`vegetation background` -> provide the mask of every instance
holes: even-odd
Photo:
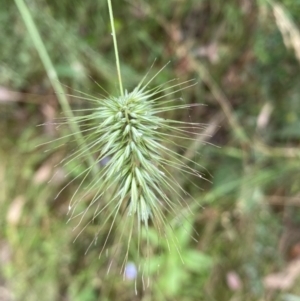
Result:
[[[193,241],[188,233],[179,227],[174,230],[180,245],[185,264],[181,263],[176,252],[153,252],[151,260],[161,266],[159,272],[152,275],[152,287],[146,290],[139,289],[136,296],[133,281],[122,279],[116,267],[106,276],[107,265],[98,258],[99,247],[95,246],[84,256],[85,251],[95,232],[95,225],[89,226],[74,244],[75,234],[71,224],[66,224],[68,203],[76,187],[76,180],[58,199],[54,199],[60,189],[81,171],[76,170],[66,176],[68,171],[60,168],[54,182],[48,183],[58,162],[66,155],[66,149],[53,147],[46,153],[47,147],[38,145],[66,134],[68,129],[54,127],[54,119],[61,116],[61,109],[37,51],[14,1],[0,0],[0,189],[0,300],[60,301],[129,300],[257,300],[300,301],[300,122],[300,0],[267,1],[261,0],[171,0],[167,1],[151,0],[113,1],[116,28],[125,86],[129,89],[135,86],[149,69],[155,59],[154,72],[171,60],[171,64],[156,78],[156,85],[177,77],[182,81],[194,78],[198,81],[195,86],[181,93],[186,102],[204,104],[189,111],[174,112],[174,118],[185,121],[192,120],[209,125],[202,136],[190,145],[186,154],[208,170],[207,176],[212,183],[200,181],[201,190],[195,188],[191,182],[184,183],[185,187],[203,207],[195,206],[189,221],[199,233],[198,242]],[[100,90],[91,77],[109,91],[117,91],[117,76],[106,0],[27,0],[27,5],[66,92],[72,94],[77,90],[96,95]],[[85,108],[85,102],[69,96],[69,102],[73,108]],[[162,239],[156,249],[167,250]],[[36,126],[47,122],[45,127]]]

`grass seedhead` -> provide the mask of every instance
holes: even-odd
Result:
[[[182,178],[201,177],[198,164],[184,157],[185,150],[189,142],[193,141],[195,132],[199,136],[199,131],[203,130],[203,125],[197,123],[178,121],[167,118],[169,111],[188,109],[195,105],[184,104],[182,97],[177,97],[183,90],[195,85],[195,81],[187,81],[179,84],[176,79],[155,87],[151,87],[154,80],[163,70],[166,66],[162,68],[151,77],[148,72],[136,87],[129,92],[123,89],[112,11],[111,1],[108,1],[116,58],[116,62],[120,92],[117,96],[111,95],[97,97],[78,91],[82,100],[90,103],[91,108],[75,111],[76,115],[70,114],[63,120],[56,124],[75,124],[78,130],[67,136],[68,140],[72,135],[78,146],[61,163],[71,173],[81,170],[59,193],[71,184],[79,183],[70,201],[69,208],[70,221],[77,219],[78,221],[73,231],[78,231],[75,240],[90,224],[98,224],[99,228],[91,245],[99,240],[101,244],[100,257],[109,246],[114,245],[109,266],[109,270],[115,258],[120,257],[120,247],[126,236],[127,240],[126,249],[122,269],[125,274],[125,265],[130,256],[130,249],[132,242],[137,242],[138,258],[150,258],[149,227],[155,226],[159,237],[166,239],[168,246],[175,246],[176,250],[180,253],[177,239],[168,233],[173,232],[173,226],[168,220],[167,215],[175,216],[177,220],[186,218],[181,207],[188,207],[187,197],[190,197],[181,184],[178,175]],[[87,162],[89,166],[82,168],[82,162]],[[97,238],[103,235],[103,240]],[[111,243],[112,238],[117,242]],[[140,274],[144,275],[144,268]],[[80,140],[75,138],[81,136]]]
[[[101,99],[84,94],[84,100],[91,102],[92,108],[61,123],[72,122],[77,124],[83,134],[85,148],[75,150],[62,162],[66,169],[74,169],[74,162],[84,162],[86,149],[93,156],[94,164],[83,171],[75,178],[82,179],[73,196],[69,206],[70,220],[79,219],[75,229],[87,220],[80,233],[91,223],[101,223],[98,234],[106,233],[106,237],[103,243],[101,254],[106,247],[114,227],[123,229],[118,237],[119,246],[124,235],[129,236],[127,245],[126,258],[127,262],[130,242],[136,233],[139,237],[143,228],[147,232],[150,224],[155,226],[162,237],[166,237],[166,227],[173,228],[167,221],[166,214],[170,213],[177,217],[181,215],[181,207],[187,204],[183,195],[184,190],[175,177],[175,173],[181,173],[201,177],[198,170],[188,164],[183,162],[183,156],[179,153],[185,148],[186,142],[193,139],[193,133],[203,129],[203,125],[192,123],[186,123],[164,118],[166,112],[178,109],[191,108],[189,104],[184,104],[181,98],[175,98],[176,92],[191,86],[191,81],[166,87],[162,85],[154,88],[147,88],[153,78],[144,86],[140,83],[132,92],[124,91],[124,95],[116,97],[110,96]],[[89,205],[80,210],[82,201],[91,195]],[[92,169],[97,166],[96,173],[92,174]],[[94,207],[93,217],[89,218],[91,212]],[[140,236],[137,241],[142,242]]]

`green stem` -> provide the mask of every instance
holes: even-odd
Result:
[[[111,0],[107,0],[109,11],[110,20],[111,24],[113,40],[115,53],[116,63],[119,84],[121,96],[123,96],[124,95],[122,82],[120,65],[119,58],[117,42],[115,30],[114,24],[114,20],[112,7]]]
[[[86,150],[87,157],[87,161],[89,166],[93,166],[93,173],[95,173],[96,169],[95,161],[90,153],[87,148],[80,130],[77,124],[71,120],[74,116],[64,92],[62,85],[60,83],[55,69],[50,58],[43,42],[37,28],[27,7],[24,0],[15,0],[15,2],[23,19],[31,38],[43,64],[47,74],[52,86],[56,93],[59,102],[61,106],[64,113],[68,118],[69,125],[72,131],[79,146]]]

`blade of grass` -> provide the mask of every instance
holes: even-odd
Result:
[[[123,96],[124,96],[122,81],[121,74],[119,58],[118,51],[116,35],[115,31],[114,22],[113,12],[112,7],[111,0],[108,0],[107,2],[108,4],[110,20],[111,24],[113,40],[114,48],[115,52],[116,64],[118,76],[118,78],[120,89],[120,95]]]
[[[74,116],[64,92],[63,88],[58,79],[58,77],[55,69],[48,53],[40,35],[36,26],[29,10],[26,4],[23,0],[15,0],[15,2],[26,26],[30,36],[43,64],[49,79],[53,88],[57,95],[58,100],[66,117],[71,120]],[[77,144],[85,150],[88,165],[93,167],[92,171],[95,172],[97,167],[95,162],[92,156],[88,150],[86,146],[80,130],[77,124],[73,122],[69,122],[69,126],[74,134]]]

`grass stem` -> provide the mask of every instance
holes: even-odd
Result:
[[[115,30],[113,12],[112,7],[111,0],[107,0],[109,11],[110,20],[111,24],[113,40],[114,48],[115,52],[116,64],[118,76],[119,85],[120,89],[121,96],[124,96],[124,94],[122,82],[120,64],[118,50],[116,35]]]
[[[52,86],[56,93],[59,102],[66,117],[70,120],[75,117],[74,116],[64,92],[63,88],[59,81],[57,74],[49,55],[44,44],[36,26],[33,19],[27,6],[23,0],[15,0],[15,2],[23,19],[29,33],[42,62]],[[89,166],[93,166],[93,173],[96,169],[94,159],[88,150],[86,146],[80,130],[77,124],[73,122],[69,122],[69,125],[74,135],[78,145],[85,150],[87,161]]]

